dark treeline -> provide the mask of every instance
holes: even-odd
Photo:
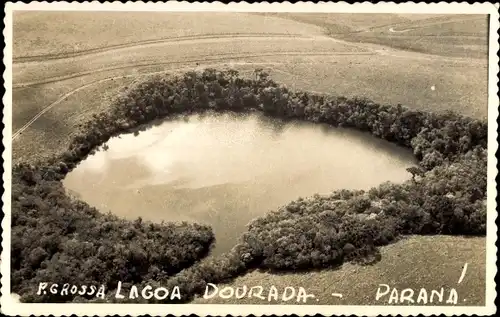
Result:
[[[156,77],[136,85],[117,98],[110,110],[97,115],[83,125],[64,154],[34,165],[22,164],[14,166],[12,196],[12,290],[22,295],[25,301],[70,301],[73,297],[40,296],[34,295],[40,281],[80,284],[106,284],[111,291],[118,281],[139,284],[180,286],[184,302],[203,290],[206,284],[227,281],[252,268],[279,270],[304,270],[338,265],[347,260],[369,261],[378,259],[377,247],[385,245],[406,234],[439,234],[486,235],[486,197],[487,123],[451,113],[441,114],[410,110],[402,106],[380,105],[365,99],[315,95],[305,92],[293,92],[271,80],[262,70],[256,70],[254,78],[241,78],[236,71],[219,71],[208,69],[200,73],[190,72],[178,77]],[[194,224],[153,224],[140,221],[131,222],[100,213],[86,204],[68,197],[65,193],[60,180],[81,161],[112,136],[131,131],[149,122],[177,114],[210,111],[262,111],[270,116],[284,119],[302,120],[358,129],[411,149],[420,161],[420,166],[409,170],[417,176],[402,184],[385,183],[368,191],[337,191],[327,196],[316,196],[305,199],[300,198],[254,221],[232,251],[216,258],[203,259],[214,239],[211,228]]]

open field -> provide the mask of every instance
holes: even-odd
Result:
[[[351,42],[380,44],[398,49],[408,50],[417,52],[447,56],[475,58],[486,58],[488,50],[487,35],[488,27],[488,21],[486,16],[476,15],[442,15],[420,14],[416,15],[394,14],[323,14],[319,15],[298,13],[279,13],[270,15],[312,24],[324,27],[326,34],[336,38],[341,38]]]
[[[78,125],[90,119],[92,115],[107,109],[112,99],[134,81],[143,79],[152,74],[181,72],[208,67],[236,69],[250,77],[254,68],[264,68],[277,81],[295,89],[349,96],[365,96],[378,103],[401,104],[414,109],[436,112],[452,110],[464,115],[482,119],[487,118],[487,98],[486,21],[484,17],[457,16],[357,15],[298,15],[215,14],[199,15],[164,13],[27,13],[14,14],[13,79],[13,162],[40,159],[65,150]],[[468,301],[460,304],[482,305],[484,301],[485,238],[466,239],[455,237],[412,237],[383,249],[382,261],[372,266],[345,265],[339,270],[281,276],[256,271],[237,279],[232,285],[295,285],[318,291],[322,304],[339,304],[339,299],[320,295],[335,292],[344,294],[343,304],[371,304],[378,283],[397,285],[401,289],[406,287],[435,289],[442,286],[431,284],[437,280],[450,287],[456,287],[460,297]],[[470,265],[469,273],[460,287],[455,286],[465,261]],[[401,271],[404,262],[413,271]],[[436,262],[434,271],[426,271]],[[199,299],[195,303],[207,302]]]
[[[428,19],[434,17],[434,15],[423,15],[417,14],[408,16],[397,14],[382,14],[360,13],[300,13],[284,12],[282,13],[257,13],[257,15],[271,16],[319,26],[333,34],[351,33],[363,31],[382,26],[398,24],[413,21],[417,21],[423,19]]]
[[[291,21],[271,19],[265,17],[248,19],[245,14],[205,13],[207,14],[191,13],[120,12],[17,12],[14,15],[14,60],[19,59],[23,61],[35,59],[44,60],[48,57],[39,55],[49,55],[49,58],[69,55],[79,52],[104,48],[113,48],[139,44],[143,42],[180,37],[199,35],[237,34],[246,33],[250,30],[255,34],[278,33],[301,34],[321,34],[321,28],[316,26],[297,23]],[[39,33],[39,37],[32,37],[33,32]]]

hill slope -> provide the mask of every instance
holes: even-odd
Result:
[[[397,288],[399,293],[406,288],[414,288],[416,301],[420,288],[425,288],[430,294],[431,290],[439,290],[443,286],[445,296],[442,304],[444,305],[449,293],[449,289],[456,288],[459,298],[458,305],[484,305],[486,261],[485,238],[470,238],[446,236],[413,236],[381,249],[382,256],[381,261],[373,265],[363,266],[352,264],[344,264],[342,268],[338,270],[279,275],[255,271],[237,279],[229,285],[236,288],[245,285],[249,287],[260,285],[268,289],[273,285],[282,290],[288,285],[295,288],[304,287],[308,293],[314,294],[319,301],[314,300],[306,304],[341,305],[383,305],[388,303],[389,294],[376,302],[375,297],[379,284],[386,284],[393,288]],[[275,301],[270,302],[260,300],[256,298],[249,298],[226,300],[218,298],[210,299],[196,298],[193,303],[200,304],[204,303],[217,304],[227,303],[236,304],[282,304]],[[468,269],[462,282],[458,284],[464,263],[468,263]],[[332,292],[344,295],[342,299],[332,296]],[[292,300],[289,304],[297,304]],[[225,287],[220,284],[219,289]]]

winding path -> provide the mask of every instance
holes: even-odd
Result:
[[[87,55],[109,52],[125,48],[144,47],[151,45],[159,44],[180,42],[198,40],[205,40],[210,39],[214,40],[223,39],[234,39],[257,38],[311,38],[301,34],[277,33],[268,33],[264,34],[252,33],[220,33],[218,34],[205,34],[184,36],[170,37],[148,40],[137,41],[121,44],[112,45],[89,49],[81,50],[73,52],[69,52],[54,54],[39,55],[25,56],[13,58],[13,63],[19,63],[43,62],[51,60],[67,59]]]

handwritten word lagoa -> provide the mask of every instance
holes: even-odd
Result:
[[[49,3],[7,3],[5,8],[3,172],[4,180],[1,269],[1,311],[9,316],[31,313],[59,315],[119,314],[124,315],[288,315],[490,314],[494,311],[496,162],[494,155],[497,144],[498,5],[486,3],[393,4],[235,3]]]

